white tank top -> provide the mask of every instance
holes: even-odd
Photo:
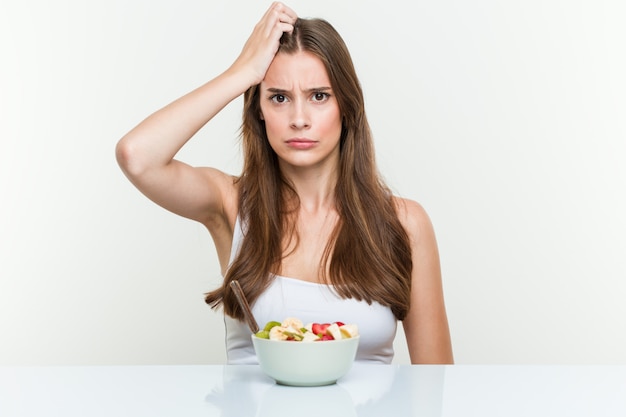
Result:
[[[305,324],[312,322],[322,323],[339,321],[358,325],[360,339],[356,360],[389,364],[394,356],[393,343],[397,328],[397,321],[390,308],[375,302],[370,304],[352,299],[342,299],[335,294],[329,286],[281,276],[277,276],[266,290],[251,306],[252,313],[261,328],[269,321],[281,321],[289,317],[299,318]],[[227,364],[258,364],[252,343],[250,330],[246,323],[224,314],[226,337]],[[237,217],[233,239],[230,262],[232,262],[238,251],[243,237],[243,230]]]

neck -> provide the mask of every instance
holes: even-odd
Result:
[[[327,211],[334,209],[334,193],[337,180],[337,176],[335,171],[314,171],[308,170],[305,172],[299,172],[295,175],[290,174],[288,177],[294,187],[299,198],[300,206],[300,211],[308,213],[317,213],[321,211],[329,212]]]

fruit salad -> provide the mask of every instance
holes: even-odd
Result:
[[[358,327],[354,324],[345,324],[339,321],[328,323],[311,323],[304,325],[301,320],[294,318],[286,318],[283,322],[273,321],[269,321],[264,328],[255,334],[259,338],[281,341],[294,341],[307,342],[337,340],[352,338],[358,336]]]

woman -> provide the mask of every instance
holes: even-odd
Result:
[[[321,19],[300,19],[288,6],[275,1],[259,21],[237,59],[224,73],[148,117],[119,141],[116,151],[119,165],[136,187],[163,208],[204,224],[212,235],[224,277],[223,285],[205,296],[208,305],[224,307],[228,363],[254,363],[256,359],[242,314],[228,284],[235,278],[240,282],[259,323],[291,317],[318,322],[342,321],[358,324],[361,337],[357,360],[390,363],[397,320],[402,320],[412,363],[452,363],[453,358],[444,303],[437,246],[431,222],[420,204],[393,196],[379,177],[374,160],[372,140],[364,109],[363,95],[347,48],[333,27]],[[212,168],[194,168],[174,159],[175,153],[225,106],[244,93],[243,145],[244,161],[243,173],[236,178]]]

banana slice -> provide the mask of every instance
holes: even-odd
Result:
[[[326,332],[326,333],[331,335],[335,340],[341,340],[343,337],[338,325],[334,323],[327,327]]]
[[[272,328],[271,329],[269,333],[269,339],[272,340],[276,340],[280,341],[289,339],[287,334],[285,334],[285,328],[284,328],[280,326],[276,326]]]
[[[320,340],[320,337],[312,332],[310,331],[308,331],[304,333],[303,337],[302,342],[311,342]]]
[[[354,324],[346,324],[342,326],[339,329],[344,338],[350,338],[354,337],[358,335],[358,327]]]
[[[291,328],[298,329],[298,331],[303,328],[303,324],[302,321],[296,318],[287,318],[282,322],[281,326],[285,328]]]

